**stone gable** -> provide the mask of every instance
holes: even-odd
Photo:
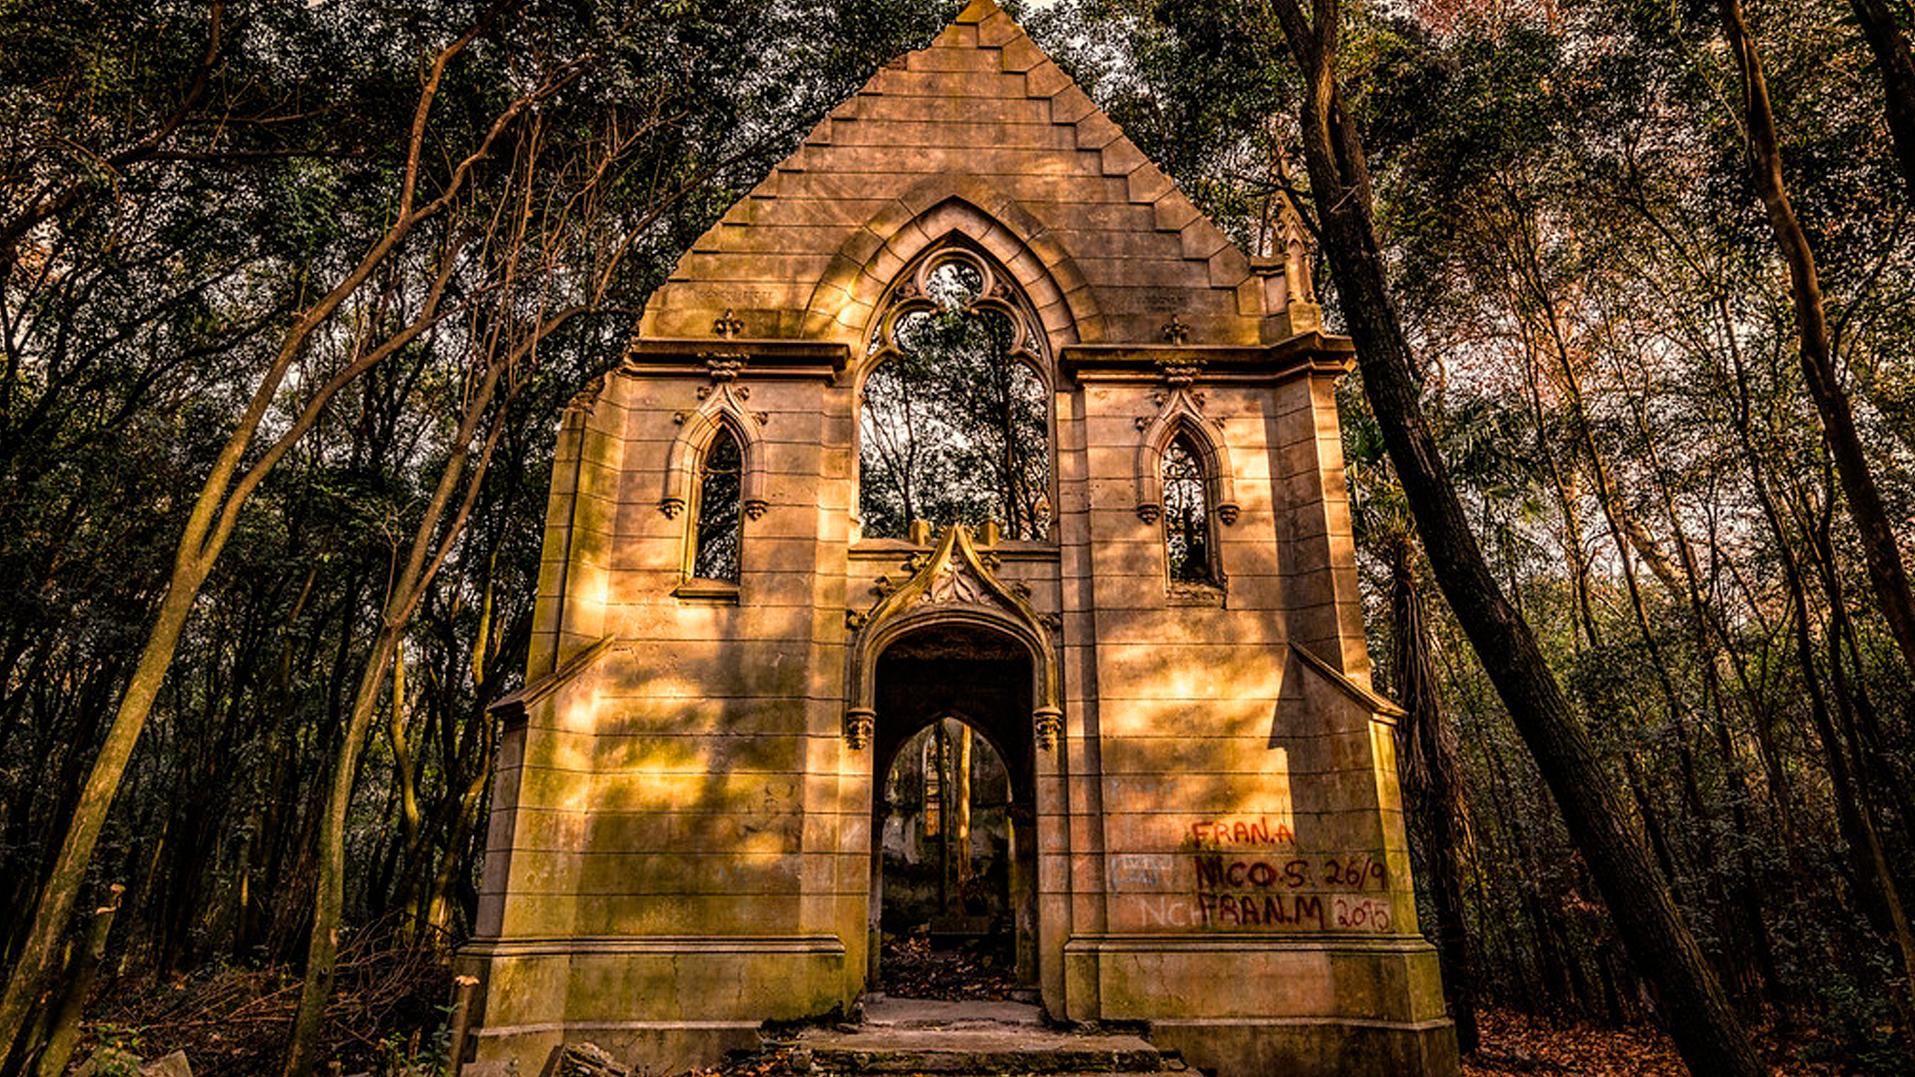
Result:
[[[794,153],[698,240],[646,305],[639,335],[654,339],[705,337],[716,312],[731,308],[754,339],[815,339],[858,346],[882,289],[911,255],[954,231],[965,231],[1006,265],[1041,273],[1052,280],[1071,318],[1046,318],[1060,336],[1052,343],[1156,343],[1173,314],[1199,339],[1214,344],[1257,344],[1287,333],[1263,328],[1282,301],[1281,271],[1254,272],[1251,263],[994,2],[975,0],[929,46],[893,60],[823,119]]]

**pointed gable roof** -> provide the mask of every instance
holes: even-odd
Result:
[[[1274,334],[1264,328],[1267,297],[1281,297],[1281,279],[1267,280],[993,0],[974,0],[928,46],[893,60],[825,117],[794,153],[702,236],[650,298],[639,325],[641,339],[709,338],[715,314],[733,310],[746,337],[842,343],[862,355],[862,336],[892,277],[920,252],[956,231],[993,254],[1024,286],[1057,346],[1074,343],[1156,344],[1174,314],[1197,344],[1256,344]]]

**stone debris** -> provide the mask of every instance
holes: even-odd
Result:
[[[107,1045],[99,1048],[73,1071],[75,1077],[117,1077],[139,1073],[145,1062],[137,1056],[114,1045]]]
[[[193,1077],[193,1071],[184,1050],[176,1050],[144,1066],[140,1069],[141,1077]]]
[[[98,1049],[72,1072],[75,1077],[193,1077],[193,1070],[184,1050],[176,1050],[150,1062],[117,1046],[107,1045]]]
[[[566,1044],[561,1050],[552,1077],[637,1077],[637,1071],[621,1063],[608,1052],[594,1044],[587,1042]]]

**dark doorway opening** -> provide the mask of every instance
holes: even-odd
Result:
[[[887,646],[876,667],[876,776],[872,844],[869,991],[900,997],[956,999],[1030,999],[1036,984],[1035,829],[1030,655],[1018,640],[969,626],[929,626]]]

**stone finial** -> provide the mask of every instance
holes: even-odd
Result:
[[[1169,321],[1164,324],[1161,331],[1163,340],[1172,346],[1181,347],[1187,343],[1190,333],[1190,329],[1188,325],[1182,322],[1179,314],[1173,314]]]
[[[745,329],[742,321],[735,316],[732,308],[727,307],[722,315],[713,321],[712,327],[715,334],[727,340],[735,339]]]
[[[1277,241],[1280,246],[1287,287],[1287,316],[1292,334],[1318,329],[1321,325],[1321,307],[1315,291],[1311,262],[1312,241],[1300,214],[1286,194],[1280,210]]]

